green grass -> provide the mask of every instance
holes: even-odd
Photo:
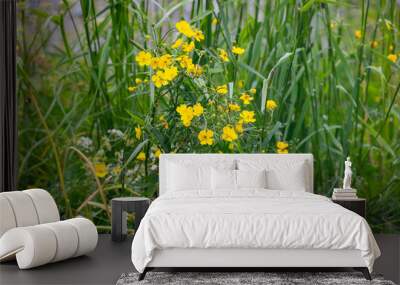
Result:
[[[289,142],[289,152],[312,152],[315,158],[315,192],[330,196],[334,187],[340,186],[345,157],[351,155],[359,195],[368,199],[368,220],[375,232],[400,233],[400,61],[393,62],[388,59],[389,54],[400,56],[400,8],[395,0],[379,1],[304,1],[285,0],[277,1],[215,1],[159,1],[160,5],[152,1],[104,0],[65,1],[59,5],[44,1],[35,9],[26,1],[19,2],[18,49],[19,149],[20,157],[19,188],[40,187],[52,191],[65,218],[81,214],[94,220],[101,230],[109,229],[109,199],[123,195],[141,195],[155,197],[157,189],[157,159],[153,154],[157,147],[166,152],[275,152],[275,141],[282,140]],[[250,108],[255,111],[257,120],[238,141],[233,151],[220,140],[210,147],[198,144],[197,132],[204,126],[197,122],[189,129],[182,127],[175,109],[178,103],[206,102],[206,93],[187,77],[182,76],[163,90],[147,84],[131,93],[127,87],[136,85],[135,78],[148,78],[148,69],[136,65],[135,55],[141,50],[166,51],[175,38],[174,24],[183,17],[204,32],[205,40],[196,47],[204,51],[199,64],[211,67],[203,74],[208,88],[227,82],[244,82],[243,89],[258,88]],[[231,62],[222,65],[215,60],[218,48],[229,50],[234,44],[245,48],[245,53],[236,59],[229,51]],[[215,122],[215,132],[221,129],[222,119],[217,110],[206,107],[207,121]],[[264,111],[265,99],[274,99],[279,107],[273,112]],[[97,178],[95,168],[101,161],[107,165],[107,175]],[[93,143],[85,150],[79,142],[80,137],[89,137]],[[110,128],[121,130],[124,136],[116,137],[109,133]],[[142,126],[143,136],[135,138],[135,126]],[[142,151],[147,155],[144,161],[137,160],[136,155]],[[170,126],[167,130],[159,117],[162,113]],[[354,34],[356,30],[361,30],[361,38],[357,39]],[[82,11],[81,17],[74,14],[77,9]],[[377,41],[378,45],[372,49],[372,41]]]

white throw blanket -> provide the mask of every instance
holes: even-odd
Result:
[[[277,249],[281,248],[300,249],[359,249],[367,267],[372,271],[374,260],[380,256],[380,252],[369,226],[365,219],[354,213],[332,202],[326,197],[305,192],[268,190],[264,189],[247,189],[249,190],[208,192],[192,191],[173,192],[165,194],[154,201],[143,219],[134,238],[132,246],[132,261],[136,269],[141,273],[152,258],[155,249],[176,248],[270,248]]]

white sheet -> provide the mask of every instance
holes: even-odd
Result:
[[[141,273],[151,260],[155,249],[176,248],[275,248],[328,249],[358,249],[371,273],[374,261],[381,254],[367,222],[360,216],[332,202],[326,197],[305,192],[291,191],[271,191],[263,189],[248,189],[237,191],[220,191],[216,192],[192,191],[166,193],[153,202],[142,221],[134,238],[132,246],[132,261],[136,269]]]

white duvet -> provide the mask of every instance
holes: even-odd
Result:
[[[247,189],[249,190],[231,191],[205,192],[191,191],[173,192],[165,194],[154,201],[141,222],[133,241],[132,248],[132,261],[136,269],[141,273],[152,258],[155,249],[176,248],[264,248],[339,249],[359,249],[367,267],[372,271],[374,260],[381,254],[367,222],[360,216],[332,202],[326,197],[305,192],[293,191],[282,191],[259,189]]]

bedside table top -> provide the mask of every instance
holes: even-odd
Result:
[[[366,199],[364,198],[353,198],[345,199],[347,198],[335,199],[331,198],[332,201],[366,201]]]

